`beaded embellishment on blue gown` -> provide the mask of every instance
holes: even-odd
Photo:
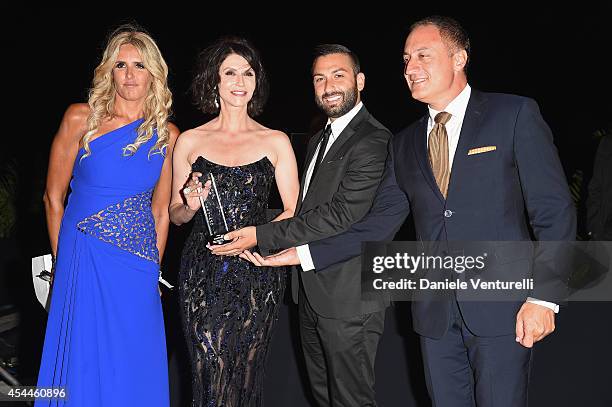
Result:
[[[184,329],[192,364],[193,407],[246,407],[263,405],[262,394],[265,363],[268,347],[285,288],[285,274],[282,268],[257,267],[236,256],[215,256],[206,248],[206,229],[201,209],[196,215],[194,226],[183,251],[180,276],[180,295]],[[215,177],[220,199],[225,210],[225,216],[230,230],[265,223],[268,197],[274,178],[274,167],[267,158],[243,166],[231,167],[215,164],[200,156],[192,166],[193,170],[205,174],[212,172]],[[207,199],[217,199],[211,194]]]
[[[156,133],[132,155],[125,156],[122,149],[136,138],[140,119],[94,139],[90,144],[92,154],[80,160],[85,151],[81,148],[75,161],[69,199],[64,214],[59,235],[57,260],[42,360],[38,380],[38,387],[64,387],[67,394],[66,401],[37,399],[35,406],[85,406],[89,407],[146,406],[168,407],[169,403],[165,336],[158,284],[159,257],[156,242],[155,224],[151,209],[152,191],[159,177],[164,158],[159,152],[150,152],[157,139]]]

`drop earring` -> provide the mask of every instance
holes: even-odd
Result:
[[[221,108],[220,107],[219,98],[218,90],[216,86],[215,85],[214,91],[215,95],[214,100],[214,104],[217,109]]]

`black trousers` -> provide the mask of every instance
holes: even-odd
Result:
[[[426,381],[433,407],[527,407],[527,395],[530,365],[532,352],[515,341],[515,334],[493,337],[478,337],[472,334],[465,325],[456,301],[452,301],[450,325],[445,335],[438,340],[421,336],[421,345],[425,369]]]
[[[320,317],[311,307],[301,286],[298,303],[299,301],[300,336],[312,392],[319,407],[351,407],[376,406],[374,388],[374,366],[377,348],[384,329],[385,310],[348,318],[336,319]]]

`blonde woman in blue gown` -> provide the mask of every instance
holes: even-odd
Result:
[[[165,337],[158,283],[159,263],[164,251],[169,223],[168,209],[171,186],[171,153],[179,131],[168,119],[172,96],[167,84],[168,68],[156,44],[149,35],[131,26],[122,26],[112,34],[95,73],[88,103],[72,104],[67,110],[52,144],[44,200],[51,247],[56,260],[53,278],[52,297],[38,382],[39,387],[61,387],[67,391],[67,399],[37,399],[35,406],[169,406]],[[63,203],[70,187],[66,208]]]

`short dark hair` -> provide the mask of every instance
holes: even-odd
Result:
[[[460,23],[451,17],[434,15],[422,19],[412,24],[409,31],[412,31],[419,26],[433,25],[439,30],[441,38],[445,41],[447,45],[453,52],[459,50],[464,49],[466,52],[468,57],[466,62],[466,66],[469,61],[471,50],[470,40],[466,30],[462,27]]]
[[[320,57],[326,56],[332,54],[344,54],[348,56],[351,60],[353,71],[355,75],[361,72],[360,63],[359,59],[356,54],[347,47],[339,44],[323,44],[316,46],[313,55],[313,68],[314,66],[314,62]]]
[[[268,97],[269,86],[266,74],[259,53],[247,39],[236,37],[222,37],[210,45],[199,54],[195,74],[191,87],[194,103],[198,109],[207,114],[218,114],[219,108],[215,102],[218,95],[217,85],[220,81],[219,69],[224,60],[231,54],[241,55],[249,64],[255,73],[256,85],[253,95],[247,106],[249,116],[255,117],[262,112]]]

